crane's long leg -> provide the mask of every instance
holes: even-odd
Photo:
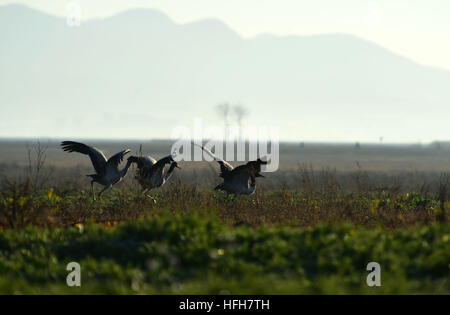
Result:
[[[149,187],[145,187],[147,188],[143,189],[142,194],[144,194],[148,197],[153,200],[154,203],[156,203],[156,199],[151,196],[152,195],[147,194],[147,193],[150,189]]]
[[[91,189],[92,195],[94,202],[96,200],[95,196],[94,189],[93,185],[94,181],[91,181]]]
[[[112,184],[108,184],[110,185],[105,186],[102,191],[98,194],[99,198],[101,196],[103,192],[112,187]]]
[[[153,200],[153,201],[156,205],[157,202],[156,199],[149,194],[146,195],[146,196]]]

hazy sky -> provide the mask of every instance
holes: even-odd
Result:
[[[210,86],[202,80],[204,72],[200,72],[194,85],[186,85],[182,75],[192,71],[190,62],[183,62],[185,72],[178,73],[170,67],[160,73],[157,66],[151,74],[144,71],[138,62],[145,60],[147,68],[156,65],[139,55],[120,70],[123,76],[116,77],[102,68],[103,63],[78,64],[84,55],[74,59],[74,68],[64,68],[64,45],[56,59],[42,58],[29,59],[37,65],[46,65],[43,80],[34,83],[33,67],[26,67],[31,71],[15,71],[14,64],[20,57],[12,50],[5,49],[3,54],[0,81],[0,136],[46,137],[50,135],[107,138],[132,138],[144,131],[154,138],[167,137],[175,125],[183,124],[192,127],[192,117],[200,117],[215,124],[222,123],[211,105],[223,101],[242,102],[251,114],[244,118],[244,124],[257,126],[280,125],[280,136],[283,140],[376,142],[381,137],[387,142],[405,142],[448,140],[450,126],[447,121],[450,112],[448,87],[449,73],[416,66],[390,54],[382,54],[380,72],[372,71],[373,78],[365,75],[360,94],[368,93],[363,87],[375,80],[368,90],[381,97],[376,105],[377,97],[353,103],[351,96],[343,106],[333,98],[317,105],[306,104],[308,97],[299,100],[298,95],[308,95],[306,88],[297,94],[295,71],[286,71],[282,77],[294,77],[285,88],[293,94],[286,93],[281,85],[262,94],[258,87],[272,81],[265,78],[245,81],[246,76],[240,77],[236,84],[221,84],[228,89],[215,88],[197,93],[196,87]],[[81,11],[81,23],[94,19],[106,18],[126,10],[144,8],[160,10],[177,23],[187,23],[208,18],[218,18],[243,37],[248,38],[264,33],[280,35],[313,35],[327,33],[346,33],[374,42],[389,50],[422,64],[450,70],[450,0],[314,0],[32,0],[0,0],[0,6],[14,3],[21,4],[63,18],[60,22],[68,15],[69,4],[79,4]],[[220,84],[223,72],[233,77],[233,73],[213,64],[205,72],[214,69],[213,75]],[[32,43],[36,37],[31,31],[29,38],[6,36],[17,44]],[[196,50],[183,51],[182,57],[196,65]],[[315,70],[311,73],[322,73],[323,82],[335,82],[327,67],[323,72]],[[76,75],[65,76],[66,81],[53,79],[66,71],[83,74],[81,82]],[[366,43],[351,36],[320,36],[345,39],[349,42]],[[324,89],[333,95],[341,95],[335,85],[327,84]],[[79,106],[90,111],[66,114],[71,106]],[[396,101],[388,107],[382,102],[385,94]],[[260,46],[266,57],[276,58],[266,46]],[[136,82],[127,78],[128,68],[135,70]],[[178,110],[190,109],[189,113],[181,114],[167,106],[178,106]],[[103,74],[105,78],[86,75],[92,69],[98,69],[96,75]],[[168,93],[166,89],[172,84],[178,88],[177,93]],[[249,75],[259,71],[252,63],[248,69]],[[321,100],[322,88],[314,94],[313,100]],[[310,60],[315,64],[322,59],[314,53]],[[121,51],[117,50],[108,60],[116,60]],[[29,84],[28,93],[24,94],[20,89]],[[357,70],[365,68],[352,61],[350,65],[354,64]],[[335,45],[325,50],[332,55]],[[383,78],[383,84],[377,84],[375,78]],[[83,39],[89,46],[89,36],[84,35]],[[398,74],[388,70],[403,68]],[[112,95],[108,95],[110,87],[116,87]],[[283,110],[273,110],[277,102]],[[166,106],[163,110],[155,110],[155,106]],[[130,108],[139,109],[140,113],[130,112]],[[359,56],[352,51],[350,60]],[[45,50],[47,56],[53,56],[50,50]],[[284,70],[283,66],[268,69]],[[408,100],[407,105],[402,105],[403,98]],[[169,57],[165,64],[173,64]],[[384,76],[384,68],[390,75]],[[394,91],[391,86],[401,88]],[[120,121],[128,122],[125,127]],[[2,21],[9,23],[15,19]]]
[[[219,18],[244,37],[250,37],[260,33],[271,33],[281,35],[329,33],[341,32],[353,34],[373,41],[393,51],[423,64],[450,69],[450,0],[342,0],[338,1],[322,0],[309,1],[297,0],[126,0],[76,0],[70,1],[60,0],[44,0],[40,1],[20,0],[16,1],[0,0],[0,4],[19,3],[56,15],[63,16],[67,15],[67,6],[71,1],[81,5],[82,19],[103,18],[127,9],[138,8],[154,8],[163,11],[176,22],[183,23],[205,18]]]

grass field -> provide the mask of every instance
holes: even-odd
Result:
[[[387,294],[450,293],[450,226],[448,222],[450,204],[447,200],[449,184],[447,175],[430,170],[415,177],[404,175],[395,177],[358,168],[352,171],[328,170],[300,165],[288,182],[283,179],[288,170],[266,174],[269,183],[258,179],[258,189],[255,194],[234,200],[210,189],[219,181],[211,167],[190,169],[186,166],[163,188],[152,192],[158,203],[140,194],[131,177],[93,202],[83,167],[63,169],[50,164],[53,158],[48,151],[50,165],[40,164],[32,159],[27,167],[26,161],[18,173],[6,166],[0,182],[0,293],[30,294],[43,293],[71,293],[226,294],[346,294]],[[366,286],[367,264],[373,260],[381,265],[381,287]],[[73,260],[81,265],[81,287],[68,287],[66,265]],[[6,158],[2,165],[13,165]]]
[[[223,293],[244,294],[365,293],[450,293],[449,269],[450,255],[450,226],[442,221],[441,205],[438,200],[413,194],[354,195],[288,192],[262,193],[235,201],[211,192],[185,189],[170,189],[156,195],[158,204],[131,191],[115,190],[102,199],[93,202],[88,193],[67,192],[59,194],[52,190],[42,191],[30,196],[3,197],[1,201],[0,264],[0,293],[156,293],[215,294]],[[66,286],[66,265],[73,261],[80,263],[82,270],[82,286],[78,288]],[[368,287],[365,281],[368,271],[364,268],[372,260],[382,265],[382,287]]]
[[[234,227],[224,224],[212,215],[201,214],[175,215],[161,209],[159,214],[152,217],[107,228],[100,225],[88,224],[83,226],[49,229],[31,227],[21,230],[7,230],[0,234],[0,245],[2,249],[0,256],[0,293],[140,293],[156,294],[167,293],[202,294],[287,294],[322,293],[333,294],[356,293],[402,293],[449,293],[450,229],[449,225],[435,225],[389,231],[379,228],[370,229],[346,224],[322,225],[306,228],[278,227]],[[381,287],[367,287],[366,282],[366,264],[374,260],[382,266]],[[64,268],[72,260],[81,264],[81,287],[68,287],[65,282],[68,273]]]

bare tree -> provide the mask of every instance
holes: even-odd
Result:
[[[242,105],[240,104],[238,104],[233,107],[233,111],[236,121],[237,124],[239,128],[239,136],[241,140],[242,138],[242,121],[247,114],[248,114],[248,110]]]
[[[33,190],[42,189],[46,184],[49,180],[53,173],[53,169],[49,169],[46,171],[44,171],[44,165],[46,161],[48,147],[42,145],[39,140],[36,145],[34,145],[32,149],[27,143],[28,166],[27,169],[27,180],[28,184]]]
[[[241,127],[242,125],[242,121],[245,116],[247,116],[248,112],[248,111],[243,105],[239,104],[233,107],[233,112],[235,116],[238,126]]]
[[[224,103],[219,104],[216,106],[216,110],[219,116],[223,119],[225,127],[228,127],[229,123],[230,108],[230,104],[228,102],[224,102]]]
[[[225,127],[225,134],[227,134],[229,125],[230,125],[230,116],[232,115],[235,120],[235,121],[239,128],[239,135],[242,139],[242,123],[243,119],[247,116],[248,112],[248,111],[243,105],[239,104],[237,104],[232,106],[227,101],[216,106],[216,110],[219,116],[223,119]]]

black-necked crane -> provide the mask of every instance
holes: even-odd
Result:
[[[117,153],[108,159],[107,160],[102,151],[94,147],[92,147],[82,143],[70,141],[63,141],[61,144],[63,150],[67,152],[76,152],[88,155],[96,172],[96,174],[85,175],[91,178],[91,188],[94,201],[95,199],[94,188],[93,186],[94,182],[98,183],[104,186],[98,195],[100,197],[102,193],[123,179],[131,165],[131,161],[127,161],[127,163],[123,169],[119,170],[119,165],[123,160],[124,156],[131,151],[127,149]]]
[[[128,158],[128,162],[137,164],[137,169],[135,177],[143,189],[142,193],[145,194],[150,190],[154,188],[160,187],[165,184],[172,175],[175,167],[180,168],[174,160],[172,154],[164,157],[157,161],[153,157],[149,156],[131,156]],[[164,174],[164,171],[166,164],[170,164],[169,168]],[[147,195],[150,198],[155,202],[157,201],[151,196]]]
[[[261,166],[268,163],[258,158],[256,161],[251,161],[243,165],[238,166],[235,168],[224,160],[217,157],[209,150],[202,146],[198,145],[205,152],[220,164],[220,172],[219,176],[223,178],[224,182],[215,187],[215,190],[223,190],[228,194],[233,193],[236,199],[239,195],[244,194],[248,195],[253,194],[256,188],[256,177],[265,177],[260,174],[261,170]]]

